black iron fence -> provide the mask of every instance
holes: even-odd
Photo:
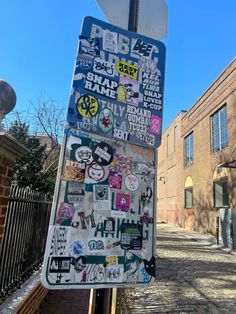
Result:
[[[29,188],[23,188],[13,185],[11,188],[10,196],[7,211],[4,232],[0,257],[0,301],[2,301],[11,294],[15,290],[20,287],[23,282],[36,270],[41,266],[44,253],[51,208],[51,201],[47,195],[34,191]]]

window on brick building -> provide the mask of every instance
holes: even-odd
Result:
[[[193,164],[194,160],[193,142],[193,132],[184,138],[184,166],[189,166]]]
[[[193,189],[191,186],[190,188],[186,188],[185,191],[185,208],[192,208],[193,206]]]
[[[175,126],[174,129],[174,151],[176,151],[176,147],[177,133],[177,126]]]
[[[228,207],[229,205],[228,185],[228,179],[226,178],[224,179],[218,180],[213,182],[214,203],[214,207]]]
[[[227,113],[227,106],[225,105],[222,107],[212,115],[211,119],[212,139],[212,151],[215,152],[219,151],[228,146],[228,132]]]
[[[169,143],[170,145],[169,140],[169,133],[167,136],[167,158],[169,155]]]
[[[188,176],[185,181],[184,197],[185,201],[185,208],[192,208],[193,206],[193,182],[191,177],[189,176]]]

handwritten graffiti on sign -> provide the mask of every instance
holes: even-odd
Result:
[[[94,60],[94,64],[93,71],[98,73],[102,75],[114,77],[115,71],[115,64],[108,61],[106,61],[100,58],[95,58]]]

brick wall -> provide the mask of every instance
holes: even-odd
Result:
[[[216,233],[216,220],[218,213],[218,209],[214,208],[213,195],[213,186],[214,174],[216,167],[220,164],[231,160],[236,159],[235,141],[236,135],[236,126],[235,122],[236,116],[236,59],[234,59],[215,81],[187,112],[180,117],[180,115],[173,121],[163,134],[162,143],[158,150],[158,176],[165,176],[165,186],[158,181],[157,197],[158,199],[158,212],[157,217],[161,220],[178,224],[188,229],[199,231],[205,233]],[[225,104],[227,105],[228,123],[228,147],[218,152],[213,153],[211,147],[211,115]],[[194,153],[194,163],[190,166],[185,167],[183,164],[184,154],[183,150],[184,144],[184,138],[191,132],[193,132]],[[188,176],[192,177],[193,185],[193,208],[189,209],[184,208],[184,193],[185,181]],[[236,197],[235,199],[236,187],[235,181],[236,175],[236,169],[229,169],[230,208],[236,207]],[[178,132],[175,152],[172,147],[174,134],[173,130],[176,125]],[[170,146],[167,150],[167,141]]]
[[[27,152],[27,149],[6,133],[4,132],[0,132],[0,246],[2,241],[4,231],[4,227],[6,215],[8,199],[9,199],[10,188],[13,176],[13,170],[15,163],[17,157],[20,157]]]
[[[12,180],[13,173],[13,169],[15,164],[15,162],[4,155],[0,155],[0,243],[1,245],[4,230],[5,218],[6,217],[7,205],[10,191],[10,187]]]
[[[163,134],[162,139],[162,143],[158,150],[158,163],[157,190],[157,196],[158,200],[157,205],[157,220],[171,223],[182,226],[182,214],[180,210],[180,204],[182,200],[182,191],[179,187],[179,183],[181,180],[180,173],[183,162],[182,161],[182,156],[181,152],[182,148],[181,139],[181,120],[186,112],[182,111],[171,124],[168,128]]]

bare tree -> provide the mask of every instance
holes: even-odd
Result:
[[[36,101],[31,100],[27,109],[23,112],[14,111],[7,118],[5,124],[8,130],[10,129],[12,122],[15,121],[22,123],[28,124],[28,135],[33,138],[36,138],[44,148],[43,158],[42,163],[43,165],[42,170],[42,174],[45,178],[48,177],[55,177],[58,165],[61,138],[62,138],[63,127],[65,123],[65,106],[59,105],[54,99],[50,97],[46,97],[41,94]]]
[[[34,129],[34,133],[36,137],[40,140],[42,144],[46,145],[45,155],[44,160],[44,169],[46,173],[53,171],[54,173],[57,169],[59,156],[60,146],[60,142],[62,137],[63,127],[65,123],[65,106],[60,105],[51,97],[47,97],[41,94],[34,103],[32,100],[30,104],[33,109],[32,116],[32,121],[35,121]]]

